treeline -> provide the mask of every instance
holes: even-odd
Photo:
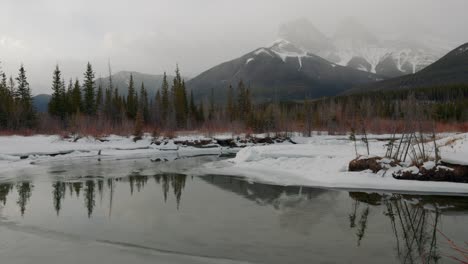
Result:
[[[310,101],[306,101],[303,105],[304,109],[301,115],[304,121],[305,127],[320,127],[326,130],[338,130],[349,129],[359,123],[365,122],[375,130],[379,130],[380,125],[382,131],[390,132],[388,125],[380,121],[384,120],[394,122],[413,120],[426,123],[451,124],[459,125],[462,130],[468,129],[466,125],[468,121],[468,85],[452,85],[448,86],[442,86],[403,90],[389,90],[341,96]]]
[[[81,82],[77,79],[66,82],[58,65],[55,68],[52,74],[52,94],[46,115],[37,113],[33,107],[31,91],[22,65],[17,78],[10,77],[8,82],[5,73],[0,72],[1,81],[0,86],[0,130],[19,130],[23,128],[45,130],[60,130],[74,132],[115,132],[133,130],[134,134],[140,135],[144,129],[150,129],[154,131],[173,131],[226,125],[226,121],[234,122],[242,129],[256,123],[249,89],[241,81],[236,88],[230,87],[227,106],[216,105],[213,89],[210,97],[195,103],[192,92],[187,90],[185,82],[182,78],[178,66],[175,71],[175,77],[169,81],[165,72],[161,87],[150,87],[157,90],[153,98],[148,98],[148,92],[144,83],[136,84],[131,74],[126,94],[119,93],[119,87],[113,86],[112,73],[109,66],[109,72],[108,83],[104,89],[102,83],[96,83],[95,74],[92,65],[88,63]]]
[[[41,132],[54,133],[58,131],[87,134],[133,134],[140,135],[144,132],[171,132],[185,130],[191,130],[249,132],[301,131],[324,130],[331,132],[347,131],[359,121],[371,124],[369,129],[378,132],[384,132],[389,129],[381,120],[394,121],[407,120],[409,116],[420,120],[459,124],[468,123],[468,85],[372,92],[297,102],[280,102],[254,103],[250,88],[241,81],[234,86],[228,87],[223,104],[218,104],[215,98],[215,90],[206,98],[195,99],[192,92],[186,86],[177,66],[175,72],[175,77],[170,81],[165,73],[161,87],[149,87],[156,90],[155,96],[150,97],[144,83],[135,83],[134,78],[130,75],[126,93],[119,93],[120,89],[113,84],[112,73],[109,65],[109,75],[106,86],[101,82],[97,83],[92,65],[88,62],[81,82],[77,79],[66,82],[58,65],[52,73],[52,94],[47,114],[36,114],[32,104],[31,92],[23,65],[21,66],[17,77],[7,79],[5,73],[0,71],[0,129],[16,130],[25,129],[35,129]]]
[[[17,75],[16,79],[11,76],[7,79],[6,74],[0,69],[0,128],[15,130],[22,129],[31,129],[37,126],[37,115],[33,106],[31,90],[26,76],[26,72],[22,64]]]
[[[223,120],[247,122],[251,120],[252,105],[249,91],[241,81],[236,91],[231,86],[228,98],[228,103],[226,107],[221,108],[216,105],[214,99],[214,90],[208,100],[202,100],[196,105],[192,92],[187,91],[185,82],[182,78],[178,66],[175,71],[175,78],[169,81],[165,72],[161,87],[157,91],[154,98],[149,98],[144,82],[136,85],[132,74],[130,77],[126,95],[120,94],[118,87],[114,87],[111,72],[109,72],[108,83],[104,89],[102,83],[96,84],[92,66],[88,63],[82,84],[77,80],[70,80],[67,86],[58,65],[53,72],[52,85],[53,93],[47,109],[50,116],[59,121],[64,129],[76,126],[76,122],[83,122],[83,117],[87,120],[94,120],[101,124],[105,123],[110,126],[112,130],[117,130],[127,123],[134,123],[134,133],[140,135],[145,127],[150,127],[154,130],[175,130],[198,129],[206,124]]]

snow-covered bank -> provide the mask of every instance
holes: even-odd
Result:
[[[284,185],[300,185],[337,188],[348,188],[368,190],[390,190],[412,192],[445,193],[451,193],[468,194],[468,184],[459,183],[411,181],[394,179],[390,171],[381,171],[376,174],[369,171],[359,172],[349,172],[347,168],[350,161],[355,158],[354,147],[353,143],[344,136],[315,136],[308,139],[299,139],[295,141],[306,143],[304,144],[282,146],[278,145],[248,147],[240,151],[234,159],[207,164],[195,173],[204,173],[243,176],[255,181]],[[442,158],[449,157],[451,161],[467,162],[468,158],[468,134],[460,134],[447,137],[438,141]],[[379,139],[370,140],[371,154],[383,156],[388,142],[379,137]],[[361,153],[363,150],[362,142],[360,143]]]
[[[468,165],[468,132],[463,134],[455,135],[438,140],[437,144],[441,146],[440,151],[441,149],[441,154],[442,160],[448,163],[464,165]]]
[[[270,145],[258,144],[237,139],[230,135],[221,135],[220,140],[232,139],[236,145],[241,142],[245,146],[234,159],[215,162],[193,170],[194,174],[214,174],[244,176],[254,181],[283,185],[299,185],[338,188],[347,188],[377,190],[390,190],[414,192],[449,193],[468,193],[468,184],[443,182],[431,182],[399,180],[392,177],[393,170],[374,173],[370,171],[358,172],[348,172],[348,163],[355,158],[355,146],[348,136],[315,135],[309,138],[295,136],[291,139],[295,144],[287,141]],[[174,139],[160,139],[156,141],[149,135],[144,136],[142,140],[135,142],[132,137],[110,136],[98,139],[93,138],[65,139],[55,136],[37,136],[28,137],[16,136],[0,137],[0,178],[6,177],[9,172],[23,168],[32,167],[44,162],[66,159],[76,159],[95,158],[99,159],[146,158],[164,160],[164,155],[176,155],[180,157],[203,155],[217,155],[237,152],[241,148],[223,147],[217,143],[215,139],[202,136],[181,136]],[[462,134],[443,135],[437,142],[443,161],[459,164],[468,164],[468,133]],[[386,150],[386,145],[391,135],[369,135],[370,154],[383,157]],[[357,144],[358,151],[362,154],[366,152],[364,144],[360,140]],[[207,142],[203,147],[186,144],[200,141]],[[433,146],[433,142],[427,142],[427,149]]]
[[[102,159],[112,159],[126,157],[133,158],[161,156],[171,153],[176,153],[181,156],[214,155],[229,153],[235,150],[225,148],[218,146],[211,148],[182,147],[174,144],[174,140],[167,140],[161,145],[152,144],[153,138],[149,135],[144,136],[143,139],[135,142],[132,137],[110,136],[97,139],[90,137],[64,139],[57,136],[49,136],[37,135],[28,137],[20,136],[6,136],[0,137],[0,174],[19,169],[28,167],[32,167],[41,162],[45,162],[53,160],[89,158],[94,157]],[[203,136],[195,136],[188,138],[182,138],[185,140],[200,140],[204,138]]]

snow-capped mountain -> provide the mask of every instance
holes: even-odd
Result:
[[[314,98],[337,95],[357,84],[372,82],[383,79],[378,75],[335,64],[309,52],[285,40],[278,40],[270,45],[255,50],[241,57],[221,64],[210,69],[187,82],[187,87],[193,91],[197,100],[208,98],[213,88],[217,101],[222,101],[226,99],[226,92],[229,85],[236,86],[241,79],[246,85],[250,86],[253,97],[257,101],[286,100],[301,100],[305,98]]]
[[[348,93],[353,93],[387,89],[407,89],[423,87],[457,85],[461,84],[464,85],[468,84],[468,43],[466,43],[453,50],[434,63],[428,66],[417,73],[386,80],[368,85],[360,86],[348,91]]]
[[[403,41],[398,39],[388,40],[382,40],[373,34],[360,23],[353,19],[346,19],[339,25],[334,35],[330,37],[326,36],[318,30],[307,19],[299,19],[280,26],[279,35],[281,38],[285,39],[307,51],[320,56],[339,65],[352,67],[356,69],[373,73],[388,77],[394,77],[414,73],[424,68],[434,62],[449,50],[444,47],[440,47],[436,45],[429,46],[421,43],[415,40],[407,40]]]

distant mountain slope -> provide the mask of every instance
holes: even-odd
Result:
[[[453,50],[439,60],[420,71],[416,73],[375,83],[370,85],[364,85],[353,89],[348,92],[351,93],[380,90],[385,89],[408,89],[422,87],[457,84],[468,84],[468,43],[466,43]]]
[[[51,95],[45,94],[40,94],[33,97],[33,105],[38,112],[47,112],[48,110],[48,105],[51,98]]]
[[[148,74],[132,71],[121,71],[112,75],[113,86],[118,88],[120,94],[127,94],[130,77],[132,73],[134,81],[135,87],[138,92],[143,82],[150,98],[152,98],[161,87],[163,75],[156,75]],[[103,88],[108,88],[109,79],[108,77],[104,77],[96,79],[96,89],[99,84],[102,84]],[[168,82],[171,83],[174,76],[168,75]]]
[[[287,41],[280,40],[265,48],[260,48],[241,57],[221,64],[206,71],[187,82],[187,87],[193,90],[196,99],[208,100],[212,88],[215,90],[215,96],[218,101],[223,101],[226,97],[226,92],[229,85],[236,87],[239,81],[243,80],[246,85],[251,87],[251,92],[255,101],[260,102],[276,100],[301,100],[305,98],[316,98],[324,96],[332,96],[340,93],[356,84],[374,82],[381,78],[374,74],[337,65],[326,60],[296,47]]]

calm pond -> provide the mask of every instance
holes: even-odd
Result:
[[[466,249],[468,240],[468,197],[459,197],[388,193],[372,193],[293,186],[288,187],[249,182],[241,178],[214,175],[190,176],[186,170],[219,158],[215,157],[197,157],[164,162],[146,159],[110,161],[71,161],[42,164],[33,170],[25,170],[15,175],[0,175],[0,263],[124,263],[435,263],[457,263],[452,257],[463,259],[461,255],[449,246],[448,237]]]

